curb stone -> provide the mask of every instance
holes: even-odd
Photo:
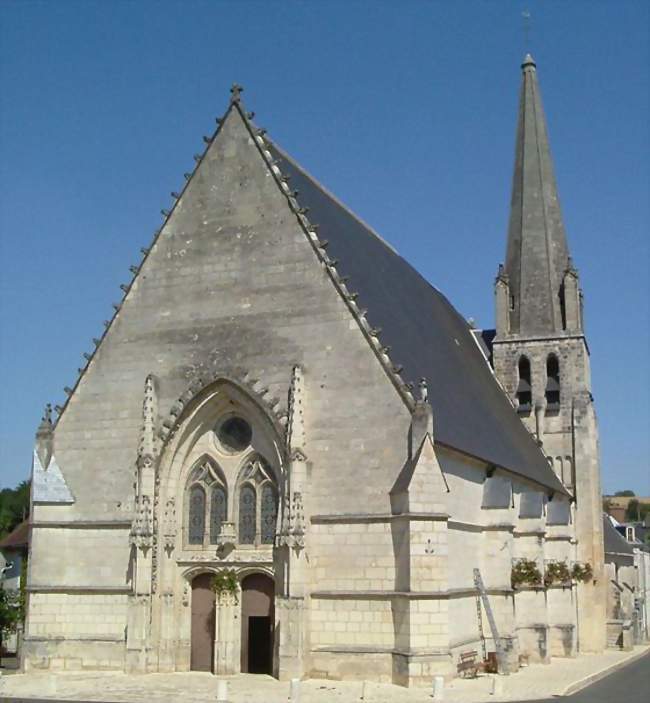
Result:
[[[602,679],[633,662],[641,658],[650,652],[650,645],[644,645],[642,651],[635,652],[628,657],[586,677],[570,684],[560,693],[555,695],[563,697],[571,695]]]

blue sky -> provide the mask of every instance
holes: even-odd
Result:
[[[529,47],[537,62],[569,242],[585,290],[587,330],[592,356],[593,384],[600,424],[604,489],[630,488],[649,496],[649,325],[648,2],[579,2],[396,2],[253,2],[111,2],[107,1],[0,2],[0,326],[0,485],[13,485],[29,473],[34,432],[46,401],[62,404],[64,386],[73,386],[82,355],[99,335],[141,246],[147,246],[183,176],[226,106],[232,81],[245,85],[244,101],[273,138],[398,249],[468,317],[485,327],[493,325],[493,278],[504,256],[521,60],[525,49],[521,12],[527,8],[532,16]]]

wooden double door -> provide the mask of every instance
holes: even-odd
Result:
[[[213,672],[215,627],[216,621],[216,596],[212,586],[213,574],[204,573],[195,577],[192,582],[191,619],[191,670]]]
[[[244,578],[241,583],[241,671],[250,673],[273,674],[274,629],[274,583],[272,578],[264,574],[256,573]],[[192,585],[191,625],[191,670],[212,672],[214,664],[214,644],[216,616],[216,597],[212,586],[213,574],[205,573],[193,578]]]
[[[242,608],[241,627],[241,671],[249,673],[273,674],[274,614],[274,580],[265,574],[258,573],[247,576],[242,580],[241,603]]]

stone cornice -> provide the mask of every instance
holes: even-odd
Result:
[[[40,642],[111,642],[120,643],[125,641],[124,636],[101,635],[93,634],[85,635],[80,635],[75,636],[63,635],[28,635],[24,636],[23,641]]]
[[[350,646],[340,645],[325,645],[312,648],[311,651],[315,653],[363,654],[378,654],[399,655],[409,657],[447,656],[451,653],[448,647],[419,649],[404,649],[367,645]]]
[[[121,519],[117,520],[106,520],[102,521],[88,520],[73,520],[51,521],[34,521],[29,524],[34,529],[44,528],[53,529],[130,529],[132,522],[130,519]]]
[[[30,593],[51,593],[74,594],[111,595],[113,594],[118,595],[122,594],[129,595],[133,593],[131,586],[96,586],[92,585],[82,586],[78,586],[43,584],[31,584],[26,586],[26,590]]]
[[[311,516],[311,524],[333,524],[372,523],[385,523],[397,520],[426,521],[447,521],[449,517],[446,513],[411,512],[395,514],[387,513],[329,514],[331,515],[321,514]]]
[[[543,537],[546,535],[546,531],[542,529],[534,529],[536,530],[519,531],[515,530],[513,533],[515,537],[525,537],[532,536]]]
[[[489,525],[484,525],[457,520],[450,519],[447,526],[451,529],[459,529],[476,532],[491,531],[514,531],[514,525],[510,523],[497,523]]]
[[[395,598],[403,598],[411,600],[428,600],[447,599],[463,597],[474,597],[478,594],[478,590],[472,586],[467,588],[447,589],[436,591],[408,591],[386,590],[339,590],[315,591],[311,593],[311,597],[319,599],[364,600],[385,600]],[[513,589],[509,586],[486,588],[486,593],[494,595],[507,595],[513,593]]]

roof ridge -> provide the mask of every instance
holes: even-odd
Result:
[[[286,158],[284,151],[278,148],[272,140],[266,136],[266,130],[257,128],[248,117],[239,104],[235,104],[264,161],[272,174],[281,193],[285,196],[317,258],[322,264],[336,290],[347,306],[366,340],[407,407],[411,412],[415,405],[415,400],[410,385],[400,376],[402,366],[393,362],[390,357],[388,347],[383,346],[379,339],[380,328],[372,328],[366,317],[367,311],[360,309],[356,301],[357,294],[348,290],[345,277],[340,275],[336,267],[338,261],[330,258],[326,252],[327,240],[319,240],[317,232],[318,225],[310,222],[307,216],[308,208],[301,207],[298,198],[298,194],[289,188],[288,179],[281,171],[268,147],[276,148]],[[396,255],[400,255],[388,245],[375,233],[376,237]],[[358,221],[366,226],[360,219],[355,216]],[[348,212],[354,216],[348,209],[341,205]],[[328,197],[335,199],[328,192]]]
[[[443,291],[434,284],[407,259],[391,244],[378,233],[375,228],[368,224],[364,219],[360,217],[308,171],[275,142],[271,138],[267,139],[278,153],[307,178],[348,215],[362,226],[376,239],[391,252],[408,266],[431,288],[438,294],[447,300],[459,318],[467,325],[467,320],[456,309]]]
[[[360,217],[343,202],[331,191],[325,186],[274,141],[270,139],[269,140],[274,147],[285,159],[296,167],[331,199],[349,215],[376,237],[382,244],[388,248],[395,254],[406,261],[396,249],[387,241],[370,225]]]

